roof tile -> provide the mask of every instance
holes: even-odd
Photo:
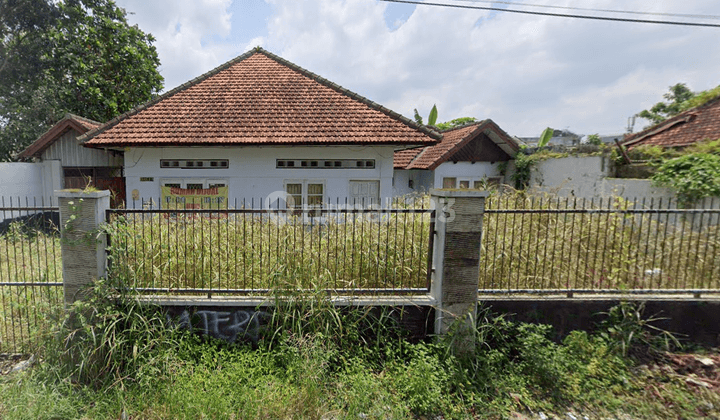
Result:
[[[642,145],[652,145],[664,147],[684,147],[700,141],[720,139],[720,96],[702,105],[679,114],[663,122],[648,128],[640,132],[629,135],[624,138],[622,144],[630,148]]]
[[[454,153],[459,151],[463,146],[483,132],[493,132],[507,145],[510,150],[517,151],[519,147],[511,138],[490,119],[487,119],[482,121],[443,131],[443,138],[438,144],[417,149],[396,151],[394,155],[394,167],[397,169],[428,169],[433,170],[442,163],[451,159]]]
[[[257,48],[192,81],[187,83],[85,135],[81,140],[89,139],[85,145],[96,147],[214,145],[289,144],[371,144],[426,145],[436,143],[441,136],[433,131],[261,49]]]

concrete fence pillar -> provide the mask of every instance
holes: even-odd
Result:
[[[466,317],[460,328],[473,328],[475,319],[478,294],[479,268],[481,247],[482,225],[486,197],[489,193],[482,191],[448,191],[432,189],[430,194],[436,210],[436,234],[433,252],[433,269],[431,288],[431,296],[436,300],[436,311],[434,328],[435,334],[444,334],[458,317]]]
[[[106,236],[99,234],[99,229],[105,218],[105,212],[110,206],[110,191],[77,192],[66,190],[54,191],[59,201],[61,240],[61,250],[63,269],[64,297],[66,305],[71,304],[81,297],[78,293],[81,289],[95,280],[106,275]]]

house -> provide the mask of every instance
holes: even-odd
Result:
[[[164,203],[180,200],[208,202],[228,202],[233,206],[247,205],[292,198],[295,204],[314,205],[348,198],[353,201],[376,202],[392,195],[393,155],[396,150],[436,144],[441,138],[440,134],[258,47],[160,96],[152,101],[85,133],[79,138],[86,147],[123,153],[128,206],[156,206],[158,199]]]
[[[571,147],[579,145],[583,136],[574,133],[568,130],[556,130],[553,131],[553,135],[548,142],[548,145],[562,146]],[[520,137],[519,139],[528,146],[533,147],[537,147],[540,137]]]
[[[627,135],[620,144],[630,149],[641,145],[658,146],[665,148],[683,148],[704,140],[715,140],[720,139],[720,95],[710,100],[704,104],[681,113],[660,123],[650,127],[640,132]]]
[[[394,191],[397,196],[419,191],[425,191],[431,188],[486,188],[488,184],[499,184],[503,182],[504,171],[502,167],[512,160],[520,148],[518,142],[509,135],[490,119],[443,131],[443,139],[435,145],[395,152],[394,159],[395,174],[394,179]]]
[[[78,141],[77,137],[100,126],[99,122],[68,113],[63,118],[17,156],[21,160],[31,160],[41,164],[58,174],[44,174],[44,184],[57,177],[61,182],[54,188],[84,188],[90,183],[98,189],[109,189],[113,191],[113,201],[118,204],[125,200],[125,191],[122,174],[123,160],[122,152],[109,150],[110,151],[87,149]],[[52,195],[51,188],[45,197]]]

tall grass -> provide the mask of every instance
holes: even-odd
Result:
[[[449,345],[455,338],[409,342],[394,325],[392,311],[375,313],[362,309],[344,309],[333,306],[325,294],[282,296],[285,304],[276,307],[266,326],[267,333],[255,346],[230,344],[170,328],[156,309],[142,305],[130,295],[116,296],[116,286],[100,281],[88,295],[89,301],[76,303],[41,355],[44,362],[32,370],[0,379],[0,417],[7,419],[95,418],[100,419],[135,418],[162,419],[191,418],[265,419],[272,418],[462,419],[469,418],[508,418],[514,413],[586,413],[608,418],[628,414],[636,418],[690,418],[701,403],[720,404],[720,396],[706,389],[688,389],[683,381],[672,380],[660,370],[649,378],[635,372],[632,360],[623,357],[618,341],[630,346],[656,342],[649,335],[632,341],[627,337],[652,332],[631,307],[614,313],[598,334],[571,332],[563,343],[552,342],[550,327],[518,323],[481,309],[473,336],[474,351],[457,356]],[[643,394],[651,380],[655,393]]]
[[[14,222],[5,233],[0,236],[0,280],[3,284],[0,288],[0,353],[9,352],[30,352],[37,343],[35,339],[38,332],[47,331],[58,318],[62,300],[62,288],[58,286],[44,286],[43,283],[53,283],[62,282],[62,268],[59,233],[55,231],[45,232]]]
[[[480,289],[603,289],[626,290],[661,289],[720,289],[720,229],[718,223],[719,211],[708,210],[704,213],[671,214],[660,212],[641,213],[635,210],[657,209],[659,204],[648,200],[633,202],[619,198],[600,200],[563,199],[544,197],[529,197],[516,192],[502,197],[490,197],[488,209],[524,211],[519,213],[485,213],[484,234],[480,281]],[[577,209],[589,209],[598,211],[586,213],[572,213]]]
[[[430,220],[429,214],[330,214],[321,221],[308,223],[298,216],[278,217],[266,214],[239,214],[216,212],[202,215],[180,214],[127,215],[114,221],[110,227],[112,268],[114,273],[131,281],[132,286],[140,288],[193,289],[266,289],[288,288],[297,289],[422,288],[427,286],[427,262]]]

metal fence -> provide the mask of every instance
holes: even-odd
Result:
[[[261,200],[237,202],[227,208],[186,209],[180,204],[170,209],[112,209],[107,211],[111,274],[125,281],[127,285],[143,293],[162,293],[208,295],[217,294],[257,294],[279,289],[318,289],[345,294],[376,293],[426,293],[429,287],[434,210],[424,208],[422,199],[413,202],[395,201],[384,207],[347,204],[347,200],[302,208],[284,209],[279,202],[267,209]]]
[[[41,199],[0,198],[0,353],[22,353],[31,351],[43,331],[47,331],[59,316],[63,301],[62,278],[62,268],[58,226],[59,214],[57,205],[50,199],[45,200]]]
[[[571,294],[576,292],[607,293],[692,293],[696,294],[720,292],[720,242],[718,202],[711,201],[708,209],[681,209],[673,201],[648,199],[538,199],[513,197],[489,199],[485,213],[479,288],[481,293],[544,293],[559,292]]]

